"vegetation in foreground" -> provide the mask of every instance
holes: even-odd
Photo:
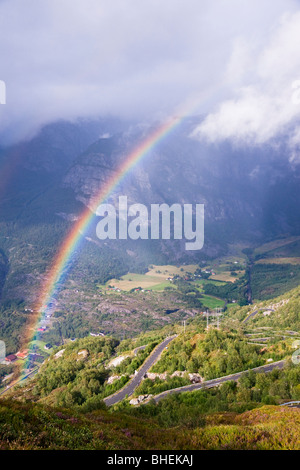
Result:
[[[300,410],[277,406],[285,401],[300,400],[300,367],[287,361],[286,368],[268,373],[245,373],[238,382],[228,382],[217,388],[168,396],[157,404],[153,402],[137,407],[130,406],[127,399],[107,410],[103,402],[103,397],[121,388],[131,374],[139,367],[156,344],[171,331],[169,326],[161,330],[145,334],[136,339],[129,339],[119,342],[110,337],[83,338],[63,346],[46,361],[38,375],[23,387],[10,392],[10,399],[0,400],[0,449],[180,449],[300,449]],[[272,306],[267,302],[257,305],[258,313],[246,324],[241,323],[255,306],[234,309],[223,319],[220,330],[216,329],[216,318],[211,319],[211,329],[205,333],[206,321],[202,314],[196,317],[186,326],[185,334],[179,324],[172,327],[173,332],[182,333],[171,343],[153,369],[158,373],[165,372],[170,375],[163,381],[157,377],[154,381],[144,380],[137,393],[156,393],[182,384],[188,377],[169,377],[173,370],[200,373],[206,378],[224,375],[284,357],[291,357],[294,350],[292,346],[296,333],[289,336],[287,328],[298,329],[299,287],[282,298],[274,299]],[[255,328],[262,323],[272,323],[273,328],[285,329],[282,333],[269,339],[257,335]],[[126,357],[121,363],[113,368],[108,365],[113,358],[121,355]],[[122,377],[109,385],[108,378],[116,373]],[[258,343],[252,345],[253,337]],[[231,329],[230,323],[237,325]],[[265,316],[265,311],[272,313]]]
[[[76,449],[89,449],[116,450],[120,449],[141,450],[147,449],[164,450],[171,449],[175,450],[200,449],[254,450],[281,449],[295,450],[300,448],[299,432],[300,426],[300,410],[283,407],[267,406],[240,414],[232,413],[220,413],[205,417],[200,425],[193,429],[182,426],[173,428],[161,427],[151,419],[133,417],[119,413],[110,413],[104,409],[85,415],[66,409],[51,408],[36,404],[5,401],[0,401],[0,450],[59,449],[59,450]]]

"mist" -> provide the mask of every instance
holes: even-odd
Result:
[[[0,135],[2,145],[31,137],[42,125],[60,119],[75,120],[79,117],[92,118],[109,114],[138,121],[162,119],[183,109],[185,114],[200,114],[207,116],[194,132],[194,137],[214,141],[230,139],[265,143],[291,125],[288,138],[291,149],[291,159],[296,158],[296,148],[300,137],[300,128],[293,126],[300,109],[291,99],[293,83],[299,78],[300,52],[299,48],[300,30],[300,2],[295,0],[218,0],[214,2],[193,0],[143,0],[116,0],[112,2],[95,0],[1,0],[0,5],[0,79],[6,83],[6,105],[0,105]]]

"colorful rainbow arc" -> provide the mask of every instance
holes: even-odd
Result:
[[[45,281],[40,294],[29,323],[26,328],[23,344],[29,346],[36,334],[39,324],[49,310],[58,288],[63,282],[66,270],[71,261],[72,257],[85,233],[87,230],[97,208],[110,194],[134,166],[162,139],[182,121],[183,117],[174,117],[161,126],[137,147],[124,161],[119,168],[100,190],[96,197],[93,200],[91,208],[86,208],[79,218],[75,223],[64,240],[56,256],[52,265],[45,276]]]

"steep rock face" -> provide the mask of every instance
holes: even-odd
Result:
[[[214,243],[225,240],[250,238],[281,233],[300,233],[300,221],[298,215],[298,202],[300,198],[299,166],[293,167],[289,164],[285,149],[278,145],[276,149],[270,147],[236,148],[227,143],[212,146],[189,137],[199,120],[190,118],[186,120],[154,146],[122,179],[110,196],[110,201],[116,201],[118,195],[127,195],[129,203],[139,202],[148,205],[155,203],[205,203],[205,221],[207,233]],[[39,217],[52,211],[56,214],[63,213],[66,220],[74,220],[78,206],[76,200],[87,206],[105,184],[118,174],[122,163],[157,127],[153,125],[132,125],[110,118],[91,121],[80,121],[76,123],[60,122],[47,125],[30,141],[0,150],[0,159],[4,165],[0,178],[0,217],[20,218],[20,207],[32,215],[32,201],[39,206]]]
[[[292,216],[295,203],[291,197],[287,203],[285,193],[285,186],[297,180],[297,171],[291,169],[286,161],[275,151],[268,149],[235,149],[227,144],[212,147],[189,137],[193,127],[192,123],[177,129],[159,143],[126,175],[122,179],[110,196],[108,201],[116,201],[119,195],[127,195],[129,203],[139,202],[149,206],[154,203],[205,204],[205,223],[209,234],[219,232],[218,236],[214,236],[214,241],[221,237],[227,240],[260,237],[265,233],[266,223],[278,232],[298,230],[298,225]],[[87,206],[100,190],[119,170],[120,166],[124,160],[152,130],[138,127],[130,131],[95,141],[76,161],[64,177],[62,186],[73,190],[76,198]],[[271,194],[279,190],[277,198],[278,203],[276,211],[273,210]]]
[[[196,261],[207,256],[215,257],[225,252],[228,244],[242,241],[247,244],[272,238],[280,234],[300,234],[300,224],[298,204],[300,199],[299,166],[290,166],[285,149],[278,145],[276,149],[270,147],[258,148],[236,148],[228,143],[212,145],[192,139],[190,136],[198,121],[189,119],[172,131],[153,147],[130,171],[125,174],[109,196],[108,202],[117,202],[118,195],[127,195],[129,204],[139,202],[149,207],[153,203],[205,204],[205,243],[200,253],[185,251],[185,240],[130,241],[107,244],[97,240],[94,220],[85,242],[93,253],[92,258],[99,256],[99,247],[102,254],[113,253],[119,259],[127,258],[123,263],[140,262],[144,266],[153,262],[153,253],[158,254],[156,265],[171,261],[185,262],[191,255]],[[153,125],[132,125],[108,119],[77,123],[55,123],[47,126],[31,141],[0,151],[0,159],[6,170],[0,173],[0,220],[3,236],[0,240],[0,247],[7,258],[10,269],[1,276],[6,279],[6,296],[14,297],[18,285],[20,296],[31,289],[32,279],[29,275],[34,271],[34,280],[49,261],[74,221],[78,219],[85,206],[91,207],[91,201],[111,178],[118,175],[122,162],[152,134],[157,127]],[[14,295],[10,293],[10,286],[14,287]],[[5,167],[5,161],[10,163]]]
[[[74,122],[70,122],[61,120],[47,125],[41,128],[37,135],[30,139],[6,148],[0,149],[3,156],[9,159],[17,158],[18,167],[34,172],[43,171],[50,173],[59,173],[66,170],[75,159],[92,143],[102,135],[117,131],[124,128],[124,124],[117,119],[107,118],[108,119],[88,120],[79,120]]]

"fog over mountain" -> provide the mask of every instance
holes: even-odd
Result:
[[[31,138],[41,125],[60,119],[74,120],[78,117],[94,117],[110,114],[137,120],[163,119],[183,108],[187,114],[209,115],[196,131],[197,136],[212,141],[229,138],[235,141],[260,144],[271,140],[284,130],[287,134],[291,160],[297,159],[297,148],[300,132],[294,122],[299,115],[300,105],[292,99],[294,82],[299,79],[300,54],[299,49],[300,17],[298,0],[225,0],[213,2],[192,0],[139,1],[57,0],[30,0],[26,2],[2,0],[0,4],[0,79],[5,81],[7,89],[7,104],[0,107],[0,132],[2,143],[11,143],[23,138]]]
[[[46,213],[56,218],[65,213],[69,221],[79,210],[77,205],[87,205],[103,183],[132,149],[168,116],[180,113],[183,119],[178,129],[163,140],[122,184],[115,195],[125,190],[132,202],[204,203],[206,207],[206,226],[211,228],[211,243],[226,244],[230,238],[266,237],[271,227],[274,233],[299,233],[297,215],[300,91],[300,50],[300,4],[299,0],[251,1],[231,0],[214,2],[190,0],[144,1],[47,1],[0,1],[0,79],[6,81],[6,104],[0,106],[1,209],[4,220],[26,214],[34,221],[32,204],[39,202],[39,218]],[[58,198],[54,188],[68,192],[69,196]],[[55,191],[45,198],[49,190]]]
[[[200,463],[196,450],[300,449],[300,214],[300,0],[0,0],[0,450],[108,450],[100,467],[144,463]]]
[[[118,195],[126,194],[130,203],[205,204],[205,242],[202,252],[186,254],[179,243],[159,241],[155,246],[150,242],[134,255],[144,266],[163,255],[163,261],[177,261],[182,257],[212,257],[226,252],[231,243],[254,244],[279,236],[300,234],[298,211],[299,192],[300,88],[300,0],[257,1],[221,0],[214,2],[190,0],[136,1],[52,1],[0,1],[0,79],[6,83],[6,104],[0,106],[0,221],[3,225],[3,272],[5,277],[13,260],[14,238],[10,238],[17,222],[19,239],[28,237],[29,246],[36,237],[45,253],[36,252],[37,272],[44,270],[39,265],[41,259],[46,260],[51,246],[54,252],[63,235],[134,148],[171,116],[182,116],[180,124],[154,146],[144,159],[125,177],[110,198],[116,202]],[[26,279],[19,280],[18,268],[10,271],[13,280],[6,283],[9,297],[11,285],[20,283],[22,296]],[[141,249],[138,243],[128,247],[118,246],[120,256]],[[94,222],[88,235],[99,247]]]

